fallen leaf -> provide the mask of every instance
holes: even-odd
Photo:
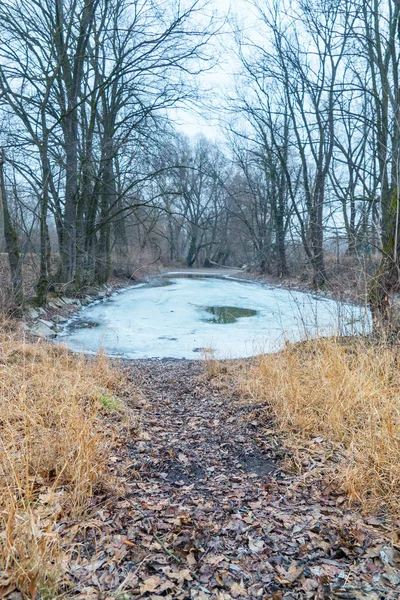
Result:
[[[217,565],[221,562],[227,559],[226,558],[224,555],[217,555],[210,553],[204,560],[207,564],[216,566]]]
[[[156,575],[148,578],[143,581],[144,582],[140,584],[140,593],[143,594],[147,592],[152,592],[156,590],[165,582],[158,576]]]
[[[39,501],[43,504],[47,504],[52,502],[58,496],[53,492],[48,492],[50,493],[40,494],[39,495]]]
[[[137,545],[128,539],[123,537],[121,539],[122,544],[123,543],[131,547],[135,547]]]
[[[238,597],[246,595],[246,590],[242,585],[235,582],[231,587],[230,590],[230,594],[231,594],[233,598],[238,598]]]
[[[192,577],[189,569],[181,569],[183,570],[168,573],[168,577],[172,579],[177,580],[181,585],[185,580],[188,581],[192,581],[193,579]]]
[[[249,548],[251,552],[256,553],[261,552],[264,548],[264,543],[261,539],[253,538],[249,537],[248,544]]]
[[[281,583],[286,584],[292,584],[301,576],[303,572],[303,568],[298,566],[294,561],[292,563],[287,571],[282,567],[278,565],[277,570],[280,574],[279,579]]]

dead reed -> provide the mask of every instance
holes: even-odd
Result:
[[[23,342],[15,333],[7,332],[3,323],[0,333],[0,591],[17,588],[30,597],[53,597],[60,580],[65,552],[59,530],[59,523],[64,519],[78,518],[88,507],[96,489],[107,484],[107,450],[113,439],[113,428],[106,424],[102,415],[105,397],[111,396],[118,383],[118,375],[103,356],[90,360],[73,355],[66,350],[41,341],[36,343]]]
[[[242,384],[253,397],[267,401],[277,423],[282,431],[290,432],[303,438],[320,436],[345,448],[346,461],[339,466],[341,483],[347,490],[351,498],[360,501],[366,510],[375,510],[387,507],[396,513],[400,511],[400,353],[397,347],[373,344],[362,340],[343,341],[331,339],[322,339],[289,346],[279,353],[261,356],[249,368],[242,377]]]

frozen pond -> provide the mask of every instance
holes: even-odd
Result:
[[[369,318],[364,308],[331,300],[305,293],[289,291],[264,285],[226,278],[192,278],[172,276],[156,284],[143,284],[116,294],[112,298],[86,306],[67,325],[57,339],[73,350],[94,353],[102,349],[110,355],[133,359],[148,358],[179,358],[200,359],[203,349],[212,348],[217,358],[242,358],[265,352],[277,351],[288,341],[296,341],[313,336],[340,333],[347,335],[368,330]]]

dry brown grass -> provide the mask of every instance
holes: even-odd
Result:
[[[203,348],[202,353],[202,357],[204,364],[205,375],[207,380],[210,380],[217,377],[221,375],[227,371],[226,367],[215,357],[215,353],[213,348]]]
[[[113,429],[104,419],[104,408],[118,383],[118,374],[103,356],[90,360],[75,356],[64,349],[45,342],[26,343],[13,333],[7,333],[4,325],[0,330],[0,536],[0,592],[15,586],[29,596],[53,597],[60,582],[65,551],[58,528],[61,520],[76,518],[84,514],[97,488],[107,485],[107,450],[113,442]]]
[[[322,436],[327,440],[339,444],[346,449],[346,460],[340,467],[340,480],[352,498],[360,501],[365,509],[372,510],[388,507],[397,514],[400,510],[400,353],[398,348],[372,344],[360,340],[348,342],[336,340],[317,340],[300,344],[288,346],[278,354],[262,356],[248,369],[243,379],[245,387],[255,398],[267,401],[277,423],[283,431],[289,431],[303,438]]]

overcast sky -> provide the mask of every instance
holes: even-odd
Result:
[[[204,108],[187,111],[180,109],[175,111],[173,116],[179,129],[188,135],[193,136],[201,133],[213,139],[220,137],[222,133],[218,120],[219,112],[226,103],[227,96],[234,86],[235,74],[238,70],[238,62],[235,56],[232,45],[232,37],[230,33],[231,26],[227,24],[223,35],[218,36],[217,44],[219,48],[220,56],[219,64],[213,71],[203,74],[200,79],[200,83],[204,90],[204,102],[210,105],[210,109]],[[243,11],[247,0],[210,0],[221,21],[229,15],[232,19],[237,13],[243,22]],[[208,89],[213,91],[206,91]]]

